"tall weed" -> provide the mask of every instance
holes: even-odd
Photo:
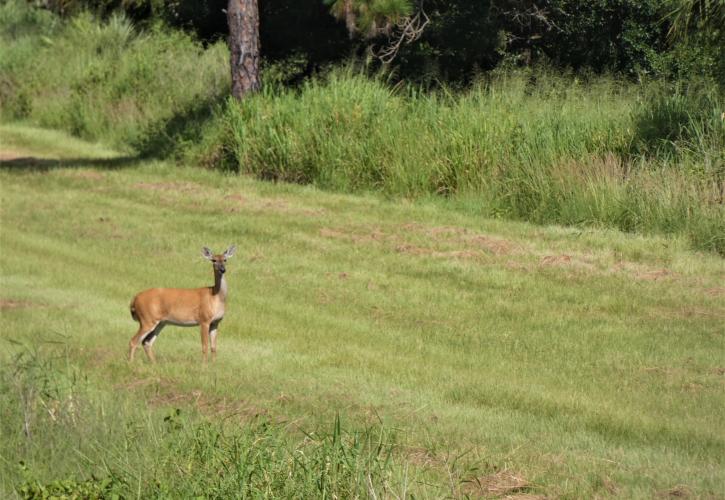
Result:
[[[400,465],[400,456],[395,454],[395,435],[382,425],[347,431],[338,416],[330,428],[301,434],[292,432],[283,425],[263,418],[240,422],[238,418],[207,418],[188,408],[148,407],[130,396],[109,398],[93,386],[70,361],[62,344],[22,347],[0,370],[1,453],[4,459],[0,464],[0,485],[12,484],[16,495],[26,498],[50,497],[91,498],[140,496],[149,497],[188,497],[225,498],[290,497],[301,498],[387,496],[392,491],[406,491],[408,479]]]
[[[222,118],[228,131],[219,137],[236,159],[237,169],[266,179],[315,184],[323,188],[350,192],[379,190],[391,196],[418,197],[434,194],[476,199],[482,215],[510,217],[537,222],[615,227],[627,231],[686,234],[696,247],[725,254],[725,210],[722,197],[725,142],[720,109],[725,109],[722,98],[712,87],[693,87],[669,96],[657,86],[639,86],[604,78],[582,83],[579,79],[546,73],[499,73],[462,94],[417,92],[408,88],[392,90],[385,84],[346,69],[306,83],[300,90],[283,90],[256,96],[241,103],[230,102]]]

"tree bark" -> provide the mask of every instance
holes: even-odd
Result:
[[[232,95],[237,99],[241,100],[247,93],[259,90],[261,86],[259,76],[259,63],[260,53],[258,0],[228,0],[227,17],[229,32],[230,61],[232,82]]]

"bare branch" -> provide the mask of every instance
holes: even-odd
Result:
[[[402,19],[397,25],[393,33],[388,37],[389,43],[385,46],[376,51],[372,51],[375,56],[384,64],[388,64],[394,60],[403,44],[409,44],[417,40],[421,37],[425,27],[429,24],[430,20],[421,7],[413,16],[408,16]]]

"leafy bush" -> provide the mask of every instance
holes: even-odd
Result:
[[[29,500],[98,500],[105,499],[112,500],[122,498],[120,494],[121,488],[112,478],[98,479],[93,478],[83,481],[78,481],[74,479],[68,479],[56,480],[46,484],[41,484],[37,482],[28,482],[23,484],[17,488],[17,492],[21,498]]]
[[[4,118],[28,120],[45,126],[64,129],[87,139],[103,139],[119,147],[134,147],[148,152],[149,147],[163,142],[166,124],[175,118],[188,115],[190,110],[208,109],[227,92],[228,69],[227,50],[222,42],[204,48],[185,33],[157,27],[145,32],[138,32],[126,17],[114,15],[102,23],[84,12],[60,25],[48,14],[16,2],[0,5],[0,18],[9,22],[0,24],[0,38],[5,46],[6,57],[0,58],[0,113]]]

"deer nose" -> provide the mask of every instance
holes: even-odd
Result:
[[[221,273],[225,273],[225,265],[224,267],[223,265],[219,267]]]

